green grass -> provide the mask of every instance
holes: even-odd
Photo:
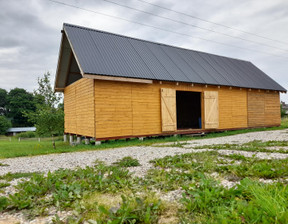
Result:
[[[182,143],[179,141],[184,141],[196,139],[211,138],[226,136],[244,133],[259,131],[279,130],[283,129],[288,128],[288,119],[283,119],[280,127],[250,129],[232,131],[228,131],[217,133],[209,133],[203,137],[194,137],[182,136],[162,137],[148,138],[143,141],[136,139],[131,139],[130,141],[122,140],[111,140],[106,143],[97,146],[93,145],[83,145],[71,146],[67,143],[65,143],[60,140],[56,141],[56,149],[53,149],[52,140],[43,139],[39,143],[36,138],[35,140],[27,139],[19,142],[17,138],[12,137],[10,142],[9,137],[2,137],[0,143],[0,158],[8,158],[28,156],[42,155],[54,153],[62,153],[78,151],[97,150],[109,149],[113,148],[133,146],[149,146],[157,143],[174,142],[178,142],[174,146],[178,147],[186,143]]]
[[[14,179],[24,178],[28,178],[33,176],[34,174],[38,174],[36,173],[9,173],[11,172],[8,173],[4,175],[0,176],[0,180],[3,180],[10,181]]]
[[[6,188],[4,187],[10,186],[10,184],[6,182],[0,182],[0,190],[2,188]]]
[[[116,162],[114,164],[120,167],[134,167],[139,166],[141,165],[138,160],[133,158],[129,156],[128,157],[124,157]]]
[[[195,149],[205,149],[226,150],[236,150],[241,151],[260,152],[265,152],[272,153],[270,152],[284,153],[288,153],[288,149],[282,148],[284,147],[288,147],[288,140],[286,141],[269,141],[265,142],[257,140],[242,144],[220,144],[208,145],[192,147]],[[268,147],[278,147],[278,149],[276,150],[272,150]]]
[[[6,180],[7,184],[14,178],[29,177],[29,179],[21,182],[16,186],[17,193],[0,197],[0,211],[23,211],[31,217],[45,215],[51,206],[59,210],[72,211],[72,215],[65,221],[61,221],[57,214],[54,218],[54,223],[155,223],[261,223],[288,223],[288,190],[287,183],[280,181],[270,184],[258,183],[257,178],[269,178],[288,177],[288,160],[260,160],[256,158],[246,158],[237,155],[223,156],[219,155],[217,151],[210,152],[190,153],[156,159],[150,162],[156,166],[149,171],[147,175],[141,178],[131,176],[126,167],[130,167],[136,160],[132,158],[126,158],[117,162],[125,162],[123,166],[113,164],[108,166],[101,162],[96,162],[94,167],[79,168],[74,170],[62,169],[54,172],[50,172],[46,175],[38,173],[30,174],[22,173],[5,175],[0,178]],[[211,177],[211,172],[218,172],[221,178],[234,175],[241,181],[238,185],[229,189],[220,185],[218,180]],[[183,193],[175,203],[162,200],[154,192],[156,188],[162,195],[174,190],[182,189]],[[240,163],[231,163],[230,159],[242,162]]]

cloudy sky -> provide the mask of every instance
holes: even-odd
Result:
[[[23,88],[31,91],[37,87],[37,77],[41,76],[48,70],[54,78],[57,65],[62,26],[64,22],[88,27],[148,40],[206,52],[250,61],[288,90],[288,0],[219,0],[215,1],[207,0],[107,0],[57,0],[58,2],[47,0],[0,0],[0,87],[9,90],[16,87]],[[281,100],[288,102],[288,94],[281,94]]]

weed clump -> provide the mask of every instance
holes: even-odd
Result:
[[[134,167],[139,166],[141,165],[138,160],[133,158],[129,156],[128,157],[124,157],[116,162],[114,164],[120,167]]]

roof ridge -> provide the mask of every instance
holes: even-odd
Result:
[[[236,60],[247,62],[251,62],[246,60],[235,58],[230,57],[226,56],[219,55],[196,50],[186,48],[172,45],[161,43],[153,41],[146,40],[138,38],[127,36],[120,34],[115,33],[106,31],[93,28],[86,27],[78,25],[66,23],[63,23],[63,29],[64,27],[64,26],[68,26],[82,29],[87,30],[91,30],[89,31],[104,33],[121,37],[125,38],[132,39],[139,41],[146,42],[159,45],[175,48],[189,51],[193,51],[199,53],[216,56],[219,57],[227,58],[231,59]]]

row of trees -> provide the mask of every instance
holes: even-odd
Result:
[[[38,87],[32,94],[24,89],[18,88],[13,89],[8,92],[4,89],[0,89],[0,134],[2,134],[11,126],[15,127],[19,127],[36,126],[38,135],[44,136],[59,135],[63,133],[64,129],[64,113],[63,108],[62,97],[58,94],[54,92],[50,82],[50,73],[45,73],[43,77],[38,78]]]

